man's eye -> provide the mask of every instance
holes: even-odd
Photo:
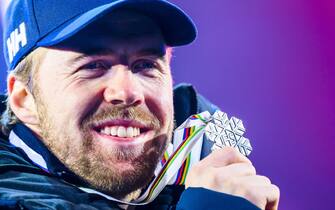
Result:
[[[134,73],[138,73],[139,72],[149,70],[158,68],[157,67],[157,66],[154,61],[146,60],[138,60],[140,61],[136,61],[132,66],[132,70]]]
[[[111,68],[111,67],[110,63],[109,63],[105,61],[94,61],[92,62],[91,62],[83,66],[82,69],[91,70],[107,70]]]

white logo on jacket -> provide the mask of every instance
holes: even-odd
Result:
[[[7,47],[9,59],[10,62],[12,62],[15,56],[19,51],[22,48],[27,44],[26,27],[24,22],[23,22],[19,25],[20,26],[10,33],[10,37],[7,40]]]

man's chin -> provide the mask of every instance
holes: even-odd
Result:
[[[120,199],[137,190],[144,188],[151,180],[154,175],[154,172],[156,164],[146,164],[144,165],[140,163],[136,162],[137,163],[131,162],[124,161],[113,164],[113,167],[107,168],[102,167],[98,169],[94,169],[95,172],[88,174],[83,175],[84,180],[85,180],[94,188],[98,190],[106,193],[112,196]]]
[[[157,164],[165,150],[167,143],[167,135],[162,135],[156,138],[139,145],[132,145],[113,147],[104,147],[100,144],[93,144],[91,150],[82,155],[81,160],[77,162],[73,168],[71,166],[70,168],[95,188],[98,190],[105,192],[115,197],[120,198],[146,186],[152,180]],[[85,165],[88,167],[82,168],[76,166],[82,166]]]

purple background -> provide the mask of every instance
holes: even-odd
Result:
[[[331,0],[224,0],[196,1],[186,0],[182,1],[172,0],[183,8],[192,16],[198,27],[199,35],[195,43],[175,50],[173,65],[174,82],[188,82],[194,84],[199,91],[225,111],[242,119],[247,129],[246,136],[250,138],[254,149],[251,158],[259,173],[270,177],[281,189],[280,209],[291,210],[307,210],[334,209],[333,202],[335,169],[333,162],[335,155],[331,150],[335,145],[333,128],[335,124],[334,100],[335,76],[335,58],[334,54],[335,44],[335,2]],[[5,91],[5,66],[2,59],[0,63],[2,81],[0,90]]]

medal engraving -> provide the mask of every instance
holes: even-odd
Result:
[[[229,119],[226,113],[220,111],[216,111],[212,116],[211,120],[208,123],[205,129],[205,134],[209,140],[214,142],[212,149],[212,151],[218,149],[228,146],[232,147],[238,150],[243,155],[247,156],[251,153],[252,149],[249,139],[243,137],[246,130],[243,125],[243,121],[235,117],[231,117],[231,119]]]

